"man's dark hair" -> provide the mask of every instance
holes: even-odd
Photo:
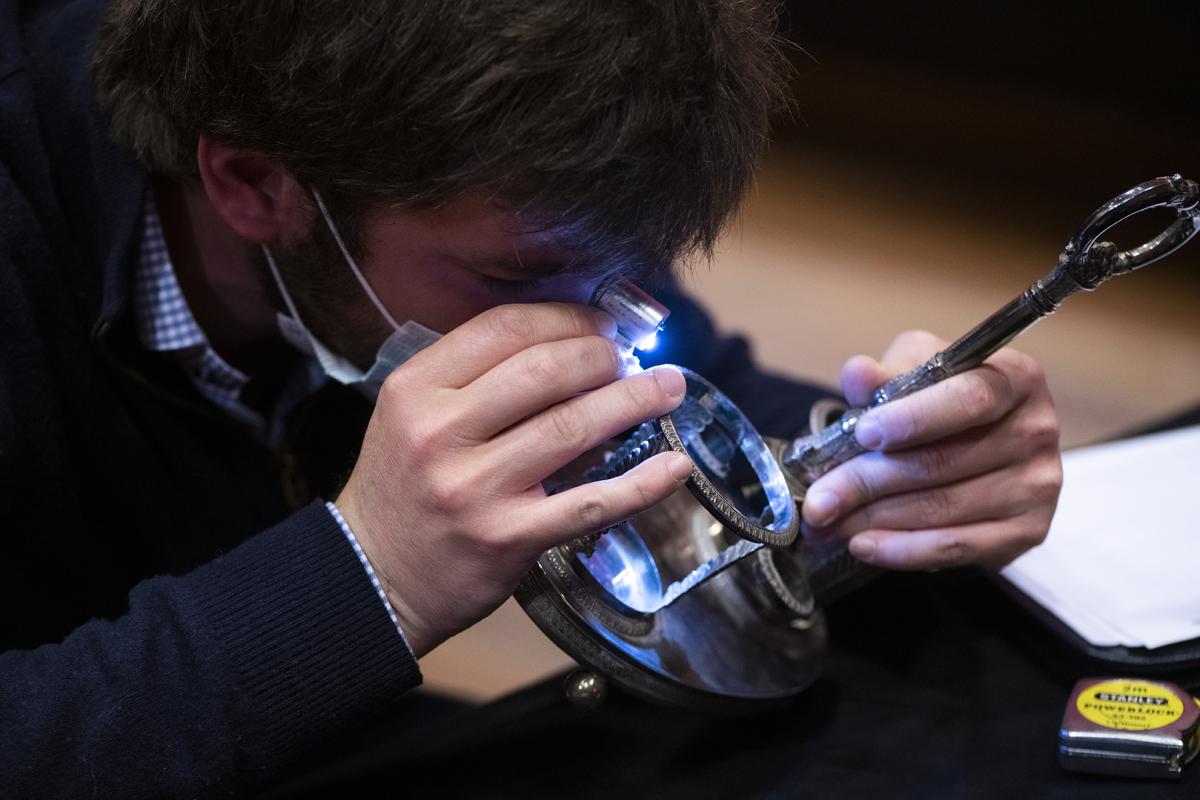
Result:
[[[780,105],[787,68],[777,47],[774,6],[755,0],[348,0],[339,3],[296,0],[115,0],[101,30],[94,64],[99,94],[115,132],[155,172],[173,176],[195,175],[196,139],[201,132],[234,146],[258,150],[281,161],[302,183],[319,188],[339,206],[385,204],[403,208],[436,207],[470,191],[483,191],[524,220],[572,231],[570,245],[586,255],[636,259],[638,268],[654,274],[682,255],[710,249],[745,190],[767,138],[769,117]]]

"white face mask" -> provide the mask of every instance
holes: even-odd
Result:
[[[383,383],[391,372],[421,350],[440,339],[442,335],[414,321],[408,321],[399,325],[380,301],[347,249],[319,193],[314,188],[313,193],[322,216],[350,269],[372,303],[394,330],[380,346],[373,364],[364,372],[347,358],[335,353],[319,341],[303,323],[292,298],[285,286],[269,248],[263,245],[263,251],[274,279],[291,316],[277,314],[277,323],[284,339],[301,352],[316,358],[327,376],[342,384],[353,386],[372,401],[376,400]]]

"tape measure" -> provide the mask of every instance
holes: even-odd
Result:
[[[1200,750],[1200,701],[1175,684],[1131,678],[1092,678],[1079,681],[1073,689],[1064,714],[1059,740],[1059,762],[1064,768],[1075,771],[1138,777],[1180,777],[1183,768]]]

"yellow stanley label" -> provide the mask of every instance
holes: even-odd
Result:
[[[1076,704],[1078,711],[1088,720],[1096,724],[1117,730],[1142,731],[1163,727],[1179,719],[1184,713],[1183,701],[1173,692],[1157,684],[1141,680],[1122,679],[1103,682],[1089,687],[1079,694]]]

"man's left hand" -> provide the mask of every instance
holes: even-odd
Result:
[[[930,570],[972,563],[998,568],[1044,540],[1057,503],[1062,481],[1058,420],[1042,370],[1032,358],[1008,347],[999,351],[979,367],[868,412],[859,420],[856,437],[869,451],[833,469],[810,487],[803,505],[804,534],[814,541],[849,540],[850,553],[864,561],[887,569]],[[879,362],[864,355],[850,359],[842,370],[842,388],[851,405],[866,406],[874,389],[889,378],[915,367],[948,344],[927,332],[908,332],[896,338]]]

